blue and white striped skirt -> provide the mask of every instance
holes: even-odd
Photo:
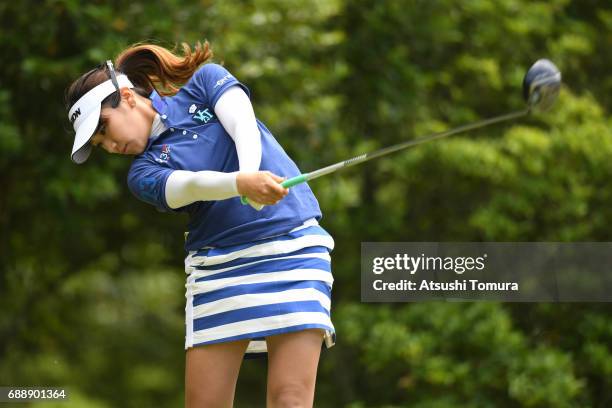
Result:
[[[315,328],[323,329],[323,345],[330,349],[335,343],[335,330],[330,318],[331,294],[333,283],[330,254],[334,246],[333,238],[312,219],[286,234],[241,245],[219,248],[208,247],[198,251],[191,251],[185,261],[187,277],[186,290],[186,334],[185,349],[194,346],[245,339],[250,339],[244,358],[263,356],[267,353],[266,336]]]

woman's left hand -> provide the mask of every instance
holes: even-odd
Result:
[[[281,186],[281,182],[285,179],[268,171],[259,171],[255,172],[239,172],[236,179],[238,193],[242,196],[246,196],[250,201],[266,205],[271,205],[275,204],[288,194],[289,190]]]

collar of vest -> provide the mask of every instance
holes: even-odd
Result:
[[[168,125],[167,120],[168,122],[169,114],[168,115],[169,110],[167,104],[163,97],[161,97],[154,89],[149,96],[149,98],[152,102],[153,107],[159,114],[164,124]]]

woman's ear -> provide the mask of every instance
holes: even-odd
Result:
[[[133,91],[127,87],[122,87],[120,90],[121,99],[125,99],[129,106],[134,108],[136,104],[135,95]]]

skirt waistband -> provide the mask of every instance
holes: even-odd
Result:
[[[321,227],[315,219],[311,219],[285,234],[248,243],[226,247],[206,247],[196,251],[190,251],[185,260],[185,271],[188,275],[197,267],[216,265],[220,265],[241,258],[257,258],[295,252],[307,247],[319,246],[327,248],[330,253],[333,249],[335,244],[333,239],[330,234]]]

